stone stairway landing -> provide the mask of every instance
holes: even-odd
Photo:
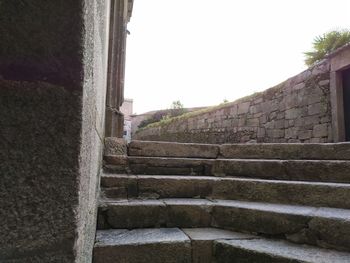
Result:
[[[112,149],[107,149],[104,158],[104,171],[101,181],[101,195],[98,216],[98,228],[94,253],[94,262],[196,262],[200,263],[245,262],[350,262],[350,144],[247,144],[215,145],[133,141],[125,148],[124,155]]]

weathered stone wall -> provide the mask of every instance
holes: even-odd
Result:
[[[2,39],[0,43],[0,213],[1,222],[0,235],[0,262],[91,262],[92,250],[96,227],[97,198],[104,131],[109,12],[109,1],[72,1],[16,0],[14,1],[2,1],[0,11],[0,31]]]
[[[332,142],[330,91],[330,68],[329,61],[325,61],[305,71],[270,89],[222,106],[216,107],[212,109],[185,116],[144,129],[137,132],[133,139],[144,140],[174,141],[183,142],[222,143],[240,143],[252,141],[261,142],[302,142],[306,143],[317,142]]]

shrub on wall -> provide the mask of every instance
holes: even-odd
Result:
[[[349,43],[350,43],[350,30],[335,30],[316,37],[313,42],[313,51],[306,52],[304,53],[306,57],[305,62],[306,66],[310,66],[317,62],[321,61],[323,59],[332,52],[341,47]]]
[[[158,122],[182,115],[188,111],[183,107],[183,104],[179,101],[174,101],[172,104],[170,109],[165,110],[161,110],[154,113],[151,117],[147,119],[142,121],[138,127],[139,129],[147,126],[150,124]]]

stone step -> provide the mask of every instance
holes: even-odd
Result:
[[[224,178],[205,176],[178,176],[124,175],[104,174],[101,179],[102,192],[106,198],[147,198],[151,199],[168,198],[201,198],[252,201],[257,201],[274,203],[306,205],[318,207],[323,206],[337,208],[350,208],[350,184],[287,181],[267,180],[243,178]]]
[[[276,160],[234,159],[209,159],[187,158],[169,158],[147,157],[135,157],[131,156],[123,160],[125,167],[125,172],[133,174],[168,175],[185,175],[208,176],[216,176],[223,177],[227,176],[242,177],[285,180],[304,181],[335,182],[342,183],[350,182],[350,161],[338,160]],[[108,159],[105,168],[105,173],[121,172],[120,167],[120,161],[117,157]]]
[[[214,159],[218,158],[219,154],[219,145],[209,144],[184,143],[168,142],[146,141],[135,141],[130,142],[128,146],[128,155],[131,156],[157,157],[174,157],[195,158],[199,158]]]
[[[180,229],[174,228],[164,228],[162,229],[139,229],[130,231],[125,229],[107,230],[98,230],[96,236],[96,242],[94,247],[93,258],[93,263],[165,263],[191,263],[191,243],[189,238]]]
[[[214,255],[216,259],[216,263],[260,263],[264,262],[275,263],[346,263],[350,262],[350,253],[341,252],[303,245],[304,246],[289,243],[289,242],[277,240],[257,239],[239,239],[237,240],[223,240],[215,241],[214,244],[215,250]]]
[[[240,233],[222,229],[216,228],[185,228],[181,230],[189,237],[191,241],[192,255],[192,263],[211,263],[216,262],[213,252],[214,252],[214,242],[221,240],[240,240],[260,238],[260,237],[248,234]]]
[[[235,159],[276,159],[289,160],[293,159],[302,160],[350,160],[350,143],[325,143],[321,144],[295,143],[261,143],[259,144],[225,144],[220,146],[220,152],[219,157],[226,159],[230,158]]]
[[[333,250],[328,250],[310,246],[293,244],[285,241],[277,240],[270,240],[262,237],[240,233],[214,228],[191,228],[187,229],[169,228],[156,228],[152,229],[138,229],[134,230],[120,229],[98,230],[96,236],[96,242],[94,247],[93,260],[96,263],[109,263],[113,262],[130,263],[150,263],[176,262],[185,263],[210,263],[214,262],[218,263],[235,262],[259,263],[264,262],[298,262],[321,263],[338,263],[349,262],[350,254]]]
[[[288,239],[293,242],[350,251],[350,210],[330,208],[318,208],[307,206],[286,205],[252,202],[220,200],[188,199],[162,199],[158,200],[125,200],[119,201],[105,200],[99,208],[98,228],[124,228],[128,229],[158,227],[181,227],[185,228],[208,227],[224,228],[239,231],[254,233]]]
[[[225,144],[221,145],[209,144],[181,143],[171,142],[141,141],[132,141],[128,147],[128,154],[131,156],[158,157],[172,157],[195,158],[209,158],[213,159],[220,158],[229,159],[227,158],[240,159],[281,159],[285,160],[292,159],[339,160],[350,160],[350,143],[326,143],[322,144],[282,143]]]

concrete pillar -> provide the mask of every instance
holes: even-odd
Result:
[[[108,65],[110,1],[88,0],[76,0],[72,1],[60,0],[13,0],[1,2],[0,7],[0,203],[0,262],[91,262],[92,251],[96,226],[96,214],[102,146],[104,138]]]

